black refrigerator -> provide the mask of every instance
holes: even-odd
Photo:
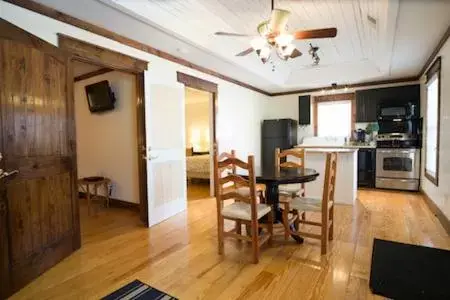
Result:
[[[273,120],[264,120],[262,124],[262,160],[261,164],[263,169],[273,168],[275,164],[275,149],[279,148],[282,150],[293,148],[298,143],[297,138],[298,121],[291,119],[277,119]]]

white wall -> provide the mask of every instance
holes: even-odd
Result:
[[[95,34],[24,9],[0,0],[0,17],[52,44],[57,45],[57,34],[61,33],[92,44],[144,60],[149,62],[149,67],[145,74],[145,80],[147,140],[148,146],[151,146],[152,138],[150,132],[149,123],[152,89],[158,86],[163,86],[169,89],[178,90],[184,86],[177,81],[177,71],[178,71],[216,83],[218,87],[217,137],[220,151],[235,149],[239,157],[245,157],[250,154],[255,155],[256,169],[260,169],[261,153],[261,121],[264,117],[265,105],[269,97],[259,93],[220,79],[136,49]],[[159,211],[170,211],[175,213],[185,209],[186,204],[174,199],[168,199],[173,195],[168,192]],[[147,165],[148,169],[149,203],[149,211],[155,211],[155,201],[158,200],[154,193],[155,187],[152,164],[149,160]],[[181,179],[170,183],[179,191],[185,185],[185,180]],[[179,93],[179,100],[182,104],[184,100],[184,93]],[[177,202],[176,207],[163,207],[173,202]],[[151,225],[161,220],[154,221],[149,216]],[[174,214],[164,214],[164,219]],[[181,136],[184,140],[184,131]],[[165,124],[160,124],[162,129]]]
[[[441,78],[440,87],[441,91],[440,108],[440,136],[439,159],[439,186],[436,186],[424,176],[425,156],[424,149],[422,149],[422,173],[421,186],[424,191],[441,210],[449,220],[450,218],[450,160],[448,159],[450,154],[450,91],[450,40],[448,40],[444,46],[440,51],[437,56],[441,56]],[[422,116],[426,116],[426,104],[427,100],[425,80],[427,79],[423,75],[421,82],[421,110]],[[424,126],[424,141],[426,137],[426,126]]]
[[[265,119],[277,119],[286,118],[293,119],[299,121],[299,110],[298,99],[300,94],[291,94],[293,95],[278,96],[272,97],[267,103],[265,110]],[[301,143],[303,137],[314,136],[312,125],[303,125],[298,127],[298,143]],[[313,113],[311,107],[311,124],[312,124]]]
[[[111,178],[113,187],[111,197],[129,202],[139,203],[138,174],[138,160],[136,148],[137,144],[136,97],[136,84],[134,75],[118,72],[111,72],[74,83],[74,91],[77,149],[78,176],[83,177],[100,175]],[[108,79],[117,100],[114,110],[93,115],[89,110],[84,86]]]
[[[238,155],[244,156],[254,153],[257,166],[260,167],[261,145],[260,141],[262,120],[272,118],[292,118],[298,120],[298,94],[284,96],[270,97],[189,68],[122,44],[75,27],[29,11],[2,1],[0,5],[0,16],[10,22],[57,46],[57,33],[61,33],[144,60],[149,61],[149,68],[145,75],[145,86],[147,98],[152,84],[162,84],[176,87],[180,86],[176,79],[176,72],[179,71],[207,80],[217,83],[219,91],[218,102],[217,135],[219,143],[219,150],[223,151],[236,148]],[[311,125],[304,128],[300,128],[299,135],[312,135]],[[349,92],[354,91],[350,88]]]
[[[253,154],[258,157],[260,156],[260,123],[263,117],[264,107],[263,103],[270,97],[207,74],[192,69],[136,49],[95,34],[41,15],[16,6],[12,4],[0,1],[0,16],[4,19],[52,44],[57,45],[57,33],[62,33],[93,44],[144,60],[149,62],[149,69],[145,73],[145,87],[146,91],[150,89],[152,84],[158,84],[180,86],[177,80],[177,70],[218,84],[218,138],[220,151],[234,148],[242,155]],[[150,93],[146,92],[146,97]],[[229,122],[232,118],[233,122]]]
[[[194,151],[201,152],[210,151],[210,101],[211,93],[201,91],[195,92],[189,92],[189,89],[186,89],[185,114],[186,148],[194,147]]]
[[[283,96],[269,97],[206,74],[172,62],[75,27],[29,11],[0,0],[0,17],[14,24],[52,44],[57,45],[57,33],[62,33],[90,43],[135,57],[149,62],[149,69],[145,73],[146,104],[149,102],[148,96],[152,85],[157,84],[179,87],[176,77],[176,72],[180,71],[218,84],[218,107],[217,134],[220,151],[236,149],[239,156],[254,154],[256,158],[257,169],[260,167],[261,148],[261,120],[271,118],[292,118],[298,120],[298,94]],[[442,210],[450,217],[449,185],[443,184],[449,181],[449,165],[446,159],[448,152],[450,140],[444,133],[450,131],[450,124],[449,120],[450,108],[449,100],[450,94],[450,58],[449,41],[440,53],[443,57],[441,112],[441,138],[440,187],[434,187],[432,183],[423,180],[422,185],[424,189]],[[304,134],[310,134],[312,130],[310,126],[304,129]]]

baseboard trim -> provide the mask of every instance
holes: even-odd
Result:
[[[114,198],[110,198],[109,205],[110,203],[110,207],[117,207],[131,209],[136,211],[140,211],[140,207],[139,203],[133,203],[118,199]],[[84,198],[86,197],[86,193],[84,192],[79,192],[79,197]],[[102,196],[100,196],[98,197],[104,198],[106,198]]]
[[[450,236],[450,221],[441,210],[432,200],[425,191],[421,188],[420,191],[423,195],[425,200],[425,202],[431,211],[436,217],[442,225],[443,227],[446,231],[449,236]]]

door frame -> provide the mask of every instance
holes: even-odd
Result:
[[[218,144],[216,130],[217,132],[217,125],[218,103],[218,84],[181,72],[177,71],[177,81],[187,87],[208,92],[212,94],[212,109],[213,107],[212,116],[212,120],[213,128],[212,132],[213,134],[212,147],[213,151],[209,154],[213,156],[213,166],[215,163],[217,158],[214,154],[218,149]],[[212,178],[212,182],[214,185],[214,176],[210,176],[210,181]],[[216,189],[212,188],[213,196],[215,196],[215,190]]]
[[[137,137],[138,169],[139,185],[139,201],[140,219],[148,227],[148,205],[147,172],[147,161],[143,159],[147,154],[145,111],[145,100],[144,73],[148,67],[148,62],[117,52],[89,43],[74,38],[63,34],[58,33],[58,47],[68,52],[71,57],[70,62],[70,68],[73,69],[73,63],[77,61],[91,64],[117,71],[133,74],[136,80],[136,99]],[[73,91],[73,80],[71,81],[72,91],[69,96],[74,98]]]

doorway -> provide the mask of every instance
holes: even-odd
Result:
[[[147,62],[116,52],[106,49],[60,34],[58,36],[59,47],[71,54],[70,64],[74,78],[73,93],[74,101],[78,100],[75,107],[79,124],[75,124],[80,133],[76,133],[82,144],[76,148],[81,151],[81,160],[78,164],[81,168],[78,178],[88,176],[108,177],[111,181],[108,191],[104,188],[103,197],[108,193],[112,196],[109,200],[116,205],[132,207],[136,208],[139,212],[141,222],[148,226],[147,166],[146,155],[146,138],[144,88],[144,72],[147,68]],[[85,86],[106,80],[113,93],[123,99],[117,99],[116,109],[100,114],[92,114],[89,108]],[[123,174],[119,165],[121,160],[125,160],[129,164],[123,164],[132,180]],[[123,148],[119,139],[126,139],[128,146]],[[126,154],[126,159],[121,158]],[[111,87],[111,82],[115,83]],[[117,181],[120,176],[121,180]]]
[[[212,119],[213,94],[210,92],[188,87],[185,87],[185,130],[186,152],[187,201],[189,201],[209,198],[213,193],[213,186],[211,183],[213,179],[212,167],[213,163],[212,157],[213,149],[211,141],[213,140],[212,135],[213,128]]]
[[[120,211],[126,209],[133,211],[136,217],[139,218],[139,172],[138,165],[139,157],[136,149],[138,144],[137,140],[136,93],[136,78],[134,74],[115,70],[79,61],[74,59],[73,63],[74,98],[77,156],[77,164],[78,178],[98,178],[98,184],[83,180],[79,183],[78,190],[80,194],[80,218],[83,238],[83,231],[88,225],[95,226],[91,218],[104,217],[111,212],[111,209]],[[90,195],[98,193],[99,197],[88,197],[88,187]]]
[[[177,72],[177,81],[185,85],[185,92],[186,102],[191,101],[192,100],[188,100],[189,93],[199,95],[204,99],[208,98],[208,107],[209,139],[208,143],[209,149],[209,161],[210,165],[209,174],[209,196],[211,197],[215,196],[214,191],[214,178],[213,174],[214,166],[214,160],[217,159],[213,154],[215,153],[215,147],[218,147],[217,134],[217,124],[218,102],[218,85],[215,83],[190,75],[181,72]],[[201,191],[200,196],[193,196],[193,198],[203,197],[206,193],[207,188],[205,188]],[[190,149],[186,148],[186,157],[190,154],[195,149]],[[189,143],[188,136],[186,132],[186,143]],[[195,141],[195,134],[194,136],[194,143]],[[193,99],[196,99],[194,95]]]

